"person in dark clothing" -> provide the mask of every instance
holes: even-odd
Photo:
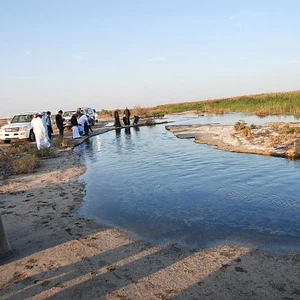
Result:
[[[56,123],[57,127],[59,130],[59,136],[62,137],[63,137],[63,134],[64,130],[63,123],[65,119],[61,116],[63,115],[63,111],[61,110],[59,110],[58,114],[56,116]]]
[[[124,124],[126,125],[131,125],[130,124],[130,110],[126,107],[124,111],[124,115],[126,119],[126,124],[125,123],[124,121]],[[124,120],[124,118],[122,119]]]
[[[52,139],[53,127],[51,115],[51,112],[49,111],[47,111],[46,122],[46,124],[47,126],[49,139]]]
[[[114,114],[114,121],[115,119],[114,126],[117,127],[121,127],[120,119],[119,118],[119,114],[117,109],[115,109]]]
[[[75,112],[72,116],[70,121],[71,121],[73,136],[73,138],[80,138],[80,136],[78,128],[77,114]]]
[[[88,133],[89,131],[93,132],[92,127],[92,122],[93,124],[92,118],[88,115],[87,114],[88,124]]]
[[[127,124],[127,120],[125,114],[123,116],[123,121],[125,127]]]
[[[137,124],[139,120],[139,116],[135,115],[134,116],[133,125],[137,125]]]

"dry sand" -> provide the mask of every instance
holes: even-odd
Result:
[[[43,160],[41,167],[33,174],[11,177],[1,182],[0,191],[0,204],[2,217],[11,249],[1,260],[0,273],[0,299],[162,299],[300,299],[300,253],[290,253],[283,256],[270,255],[254,249],[225,244],[199,251],[195,251],[172,244],[155,245],[143,244],[130,238],[126,233],[117,229],[96,224],[91,220],[79,218],[74,214],[81,203],[84,192],[84,186],[78,182],[78,178],[85,170],[74,152],[64,151],[56,158]]]

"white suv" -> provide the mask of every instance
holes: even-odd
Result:
[[[0,140],[4,141],[4,143],[10,143],[12,139],[13,140],[27,139],[30,141],[34,141],[35,137],[33,131],[31,127],[31,121],[33,117],[34,113],[30,112],[28,113],[24,113],[16,114],[7,125],[2,126],[0,130]]]

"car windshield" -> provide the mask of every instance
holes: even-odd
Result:
[[[77,111],[65,111],[63,115],[63,117],[70,117]]]
[[[33,115],[31,114],[26,114],[22,115],[16,115],[12,118],[11,123],[26,123],[31,122]]]

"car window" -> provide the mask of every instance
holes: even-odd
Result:
[[[28,114],[24,115],[17,115],[12,118],[11,123],[26,123],[31,122],[33,115],[31,114]]]

